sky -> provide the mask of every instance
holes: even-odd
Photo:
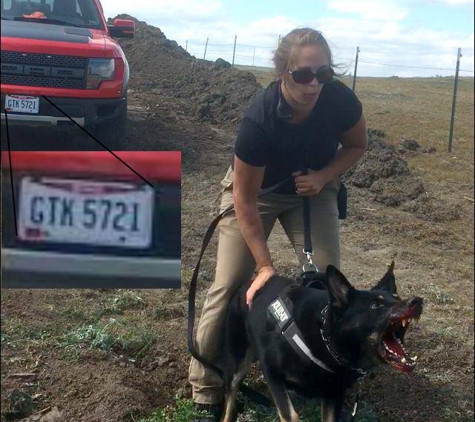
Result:
[[[220,57],[232,63],[234,43],[236,39],[235,64],[272,67],[271,59],[280,37],[298,27],[311,27],[322,32],[332,48],[334,59],[347,74],[354,73],[357,46],[359,48],[357,76],[388,77],[392,76],[409,77],[453,76],[455,72],[458,48],[461,48],[460,76],[474,76],[474,0],[322,0],[318,1],[304,0],[246,0],[240,1],[220,0],[101,0],[107,18],[122,13],[127,13],[160,29],[168,39],[174,40],[195,57],[215,60]]]

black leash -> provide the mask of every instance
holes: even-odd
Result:
[[[310,210],[309,197],[305,196],[303,198],[303,213],[304,235],[304,247],[303,252],[307,255],[313,255],[313,250],[311,237],[310,214]]]
[[[313,262],[311,257],[313,256],[313,249],[311,235],[310,209],[310,199],[307,195],[302,197],[303,203],[303,216],[304,238],[304,245],[303,252],[307,257],[307,263],[303,267],[303,273],[310,273],[310,274],[318,272],[318,268]],[[308,171],[306,168],[300,172],[304,175],[308,175]]]

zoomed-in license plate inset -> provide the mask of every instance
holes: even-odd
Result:
[[[19,223],[18,232],[20,239],[29,241],[80,244],[134,248],[146,248],[150,246],[152,238],[154,195],[152,187],[145,185],[87,180],[24,177],[21,182],[19,205]]]
[[[25,96],[14,96],[6,95],[5,100],[5,110],[8,112],[17,112],[33,114],[39,114],[39,97]]]

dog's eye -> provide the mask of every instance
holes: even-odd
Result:
[[[374,301],[376,302],[372,302],[371,307],[371,309],[377,309],[383,307],[384,305],[380,302]]]

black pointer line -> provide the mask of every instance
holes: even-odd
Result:
[[[153,185],[140,174],[129,165],[95,137],[88,131],[74,120],[66,113],[45,96],[42,97],[51,104],[55,108],[59,111],[78,127],[99,144],[117,159],[121,162],[134,173],[139,177],[146,183],[153,188]]]
[[[13,174],[11,156],[10,139],[8,121],[8,115],[6,107],[4,111],[5,115],[6,130],[7,138],[8,151],[9,159],[10,174],[11,186],[12,194],[13,212],[14,216],[15,234],[18,239],[17,218],[16,210],[15,193],[13,179]]]

